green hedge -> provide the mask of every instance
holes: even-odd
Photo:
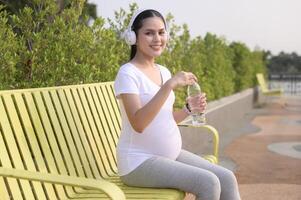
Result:
[[[130,12],[122,9],[116,12],[115,19],[108,19],[109,26],[105,26],[106,20],[100,17],[96,19],[92,26],[87,25],[81,16],[84,0],[77,1],[69,8],[59,13],[55,1],[47,0],[42,3],[38,1],[29,7],[25,7],[16,15],[7,15],[4,7],[0,7],[0,65],[1,69],[0,84],[0,89],[7,89],[37,87],[97,82],[113,81],[120,65],[128,61],[129,57],[129,48],[120,38],[120,34],[125,28],[129,21],[133,11],[137,9],[137,4],[130,5]],[[171,26],[171,37],[167,49],[156,62],[165,65],[174,73],[180,70],[191,71],[196,74],[209,100],[217,99],[237,92],[255,85],[255,73],[267,71],[263,52],[259,50],[251,51],[245,44],[234,42],[230,44],[224,39],[208,32],[204,38],[200,37],[191,38],[187,24],[179,26],[175,24],[172,16],[168,14],[167,19]],[[187,93],[183,88],[177,91],[177,107],[182,106]]]

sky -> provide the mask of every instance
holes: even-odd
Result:
[[[301,55],[301,0],[135,0],[88,0],[88,2],[97,4],[97,15],[106,18],[114,19],[114,12],[122,8],[129,12],[129,4],[134,2],[138,4],[139,8],[152,8],[158,10],[165,16],[170,12],[173,16],[177,25],[187,24],[192,37],[200,36],[204,37],[207,32],[213,33],[220,37],[225,37],[228,42],[233,42],[233,41],[245,43],[251,50],[258,47],[263,50],[270,50],[275,55],[282,51],[288,53],[295,52]]]

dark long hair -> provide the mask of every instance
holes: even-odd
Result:
[[[152,9],[148,9],[140,13],[135,19],[131,28],[135,33],[137,39],[138,34],[138,30],[143,26],[143,20],[150,17],[160,17],[164,23],[166,29],[166,27],[165,20],[163,16],[157,11]],[[135,45],[131,45],[130,61],[132,59],[133,59],[136,54],[137,50],[137,46]]]

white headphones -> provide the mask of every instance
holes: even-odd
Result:
[[[147,10],[155,10],[153,9],[138,9],[133,15],[131,19],[127,29],[123,32],[122,36],[125,40],[125,42],[129,45],[135,45],[136,43],[136,34],[132,29],[133,24],[137,16],[143,12]],[[169,37],[168,26],[166,22],[164,16],[163,18],[163,22],[164,20],[165,27],[167,34],[167,40]]]

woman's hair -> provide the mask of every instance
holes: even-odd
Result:
[[[165,19],[161,14],[161,13],[155,10],[151,9],[141,12],[135,19],[134,18],[133,25],[132,24],[131,29],[136,33],[136,39],[138,35],[138,31],[143,25],[143,20],[147,18],[154,17],[160,17],[164,23],[166,29]],[[137,46],[135,45],[131,45],[131,47],[130,60],[134,58],[135,55],[137,50]]]

